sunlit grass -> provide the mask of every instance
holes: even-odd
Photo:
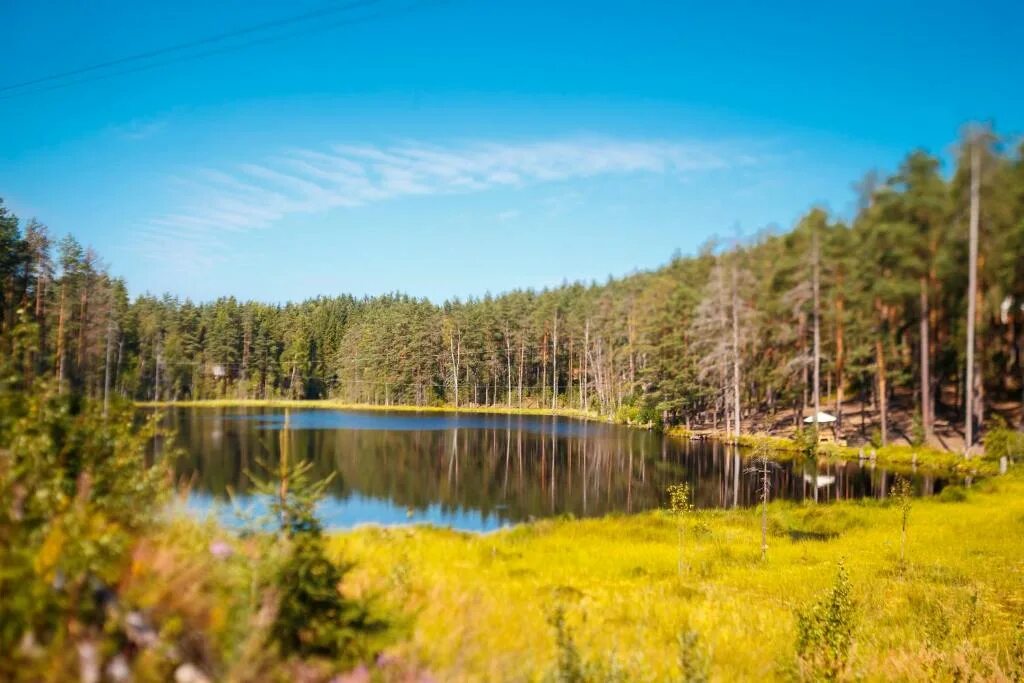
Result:
[[[709,656],[714,680],[786,678],[794,671],[795,610],[809,605],[832,585],[838,561],[844,560],[853,584],[857,618],[850,675],[872,679],[950,679],[959,674],[997,680],[1011,675],[1024,653],[1024,481],[1016,475],[984,483],[962,497],[953,494],[914,502],[910,517],[906,567],[899,563],[899,511],[883,501],[844,502],[826,505],[779,503],[770,505],[770,545],[767,564],[760,561],[760,519],[756,510],[706,511],[687,517],[683,543],[684,570],[678,572],[679,538],[676,519],[664,511],[591,520],[548,520],[480,536],[430,528],[366,528],[333,536],[332,552],[358,564],[350,590],[379,591],[414,620],[411,638],[395,652],[421,663],[443,680],[536,680],[552,670],[555,659],[554,633],[547,619],[557,604],[565,608],[567,621],[583,660],[606,672],[620,672],[625,680],[668,680],[679,675],[677,636],[682,629],[694,629]]]

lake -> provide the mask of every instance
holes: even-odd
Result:
[[[666,487],[677,482],[689,482],[696,507],[709,508],[756,505],[758,499],[757,476],[747,472],[747,454],[718,442],[684,440],[621,426],[563,418],[487,414],[238,407],[234,408],[178,408],[165,411],[165,423],[176,431],[175,442],[183,453],[174,463],[177,479],[192,486],[187,506],[198,515],[216,511],[226,522],[236,521],[227,500],[230,489],[238,506],[261,509],[246,471],[260,472],[260,463],[277,464],[284,444],[291,460],[308,459],[317,478],[335,474],[319,512],[326,528],[343,529],[366,523],[385,524],[426,523],[482,532],[529,519],[563,515],[586,516],[638,512],[667,505]],[[894,475],[869,462],[821,463],[816,474],[812,463],[784,463],[772,471],[771,498],[833,500],[886,495]],[[943,478],[917,473],[911,477],[917,495],[937,494],[947,482]]]

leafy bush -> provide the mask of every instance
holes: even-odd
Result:
[[[1001,417],[996,417],[992,421],[983,438],[985,457],[998,461],[1001,457],[1018,458],[1024,457],[1024,433],[1011,429]]]
[[[818,447],[818,435],[816,429],[798,428],[793,436],[793,441],[800,453],[807,459],[815,459]]]
[[[155,418],[136,430],[130,407],[116,405],[106,418],[98,405],[67,395],[59,395],[44,384],[31,393],[16,391],[9,384],[0,389],[0,408],[6,419],[0,427],[0,548],[0,652],[20,653],[19,643],[30,642],[45,646],[79,635],[101,633],[116,584],[136,537],[154,525],[163,508],[168,490],[163,465],[146,466],[146,447],[157,431]],[[0,678],[14,677],[14,671],[31,678],[29,664],[16,655],[0,660]]]
[[[619,423],[631,425],[646,426],[653,428],[662,428],[661,415],[656,407],[632,404],[626,404],[619,407],[615,414],[615,421]]]
[[[937,501],[945,503],[951,503],[962,502],[967,499],[967,493],[964,487],[956,485],[946,485],[941,491],[937,497]]]
[[[549,623],[555,631],[556,657],[555,667],[548,678],[554,683],[582,683],[587,680],[584,670],[584,664],[574,641],[571,630],[566,624],[564,607],[557,605],[549,616]]]
[[[710,663],[708,653],[701,643],[700,634],[695,630],[685,627],[677,636],[678,655],[682,683],[706,683],[709,679]]]
[[[851,594],[851,586],[845,566],[840,562],[835,581],[830,591],[809,610],[797,612],[797,651],[801,672],[812,679],[834,680],[845,670],[853,642],[855,607]]]

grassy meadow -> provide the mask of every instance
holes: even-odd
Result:
[[[349,591],[384,596],[410,623],[410,635],[390,652],[446,681],[613,680],[759,680],[825,677],[829,674],[796,657],[798,611],[809,611],[832,591],[840,561],[848,572],[853,609],[848,622],[852,643],[846,663],[836,670],[839,678],[874,680],[1020,680],[1024,673],[1024,478],[1015,474],[983,482],[969,490],[952,488],[933,499],[912,501],[904,562],[900,560],[901,510],[891,502],[866,500],[825,505],[772,503],[768,513],[768,559],[760,560],[761,511],[750,509],[673,514],[666,511],[589,520],[549,520],[479,535],[432,528],[364,528],[332,536],[328,549],[336,558],[357,563],[346,585]]]

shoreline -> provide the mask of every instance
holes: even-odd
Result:
[[[561,417],[628,426],[637,426],[617,423],[612,419],[591,412],[574,409],[559,408],[554,410],[547,408],[528,408],[485,406],[456,407],[450,406],[417,406],[405,404],[386,405],[353,403],[331,399],[202,399],[179,401],[134,401],[133,405],[138,408],[233,408],[250,407],[355,410],[374,412],[439,413],[490,414],[544,417],[544,416]]]
[[[280,408],[352,410],[375,412],[501,415],[539,417],[556,417],[618,425],[633,429],[653,430],[652,426],[616,421],[611,417],[576,409],[524,408],[501,406],[419,406],[403,404],[389,405],[352,403],[333,399],[203,399],[179,401],[137,401],[132,404],[138,408]],[[967,460],[957,453],[925,446],[892,445],[881,447],[864,446],[860,447],[820,444],[817,449],[817,458],[833,462],[864,460],[898,471],[922,469],[935,473],[988,476],[998,474],[998,464],[977,456]],[[801,457],[801,446],[789,438],[764,434],[744,434],[737,438],[728,438],[719,432],[702,435],[704,439],[748,449],[766,445],[773,449],[775,460],[791,460]],[[679,440],[690,440],[696,433],[678,425],[660,432],[667,437]]]

